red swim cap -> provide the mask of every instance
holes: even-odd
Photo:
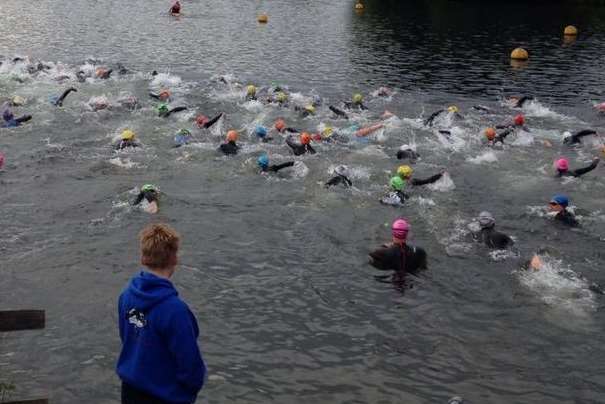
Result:
[[[205,124],[209,122],[209,118],[204,115],[198,115],[196,118],[196,123],[199,127],[203,127]]]
[[[307,145],[309,144],[311,140],[311,136],[306,132],[303,132],[300,136],[300,141],[302,145]]]
[[[525,121],[524,115],[520,114],[516,116],[515,116],[514,120],[514,124],[517,126],[521,126],[524,125]]]

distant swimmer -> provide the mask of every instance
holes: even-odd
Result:
[[[506,137],[511,134],[514,133],[514,129],[510,128],[505,129],[499,133],[497,133],[495,128],[487,128],[484,132],[486,138],[488,142],[488,145],[492,146],[497,145],[503,145]]]
[[[597,111],[602,112],[600,113],[605,112],[605,102],[604,102],[597,104],[594,106]]]
[[[26,101],[26,99],[22,97],[17,95],[17,96],[12,97],[9,102],[9,105],[13,107],[19,107],[25,105]]]
[[[273,141],[273,137],[268,136],[268,129],[263,126],[259,125],[255,127],[254,133],[261,141],[265,143],[268,142]]]
[[[295,111],[298,112],[301,118],[304,118],[315,115],[316,109],[312,104],[308,104],[303,107],[297,106],[294,107]]]
[[[224,114],[225,113],[221,112],[214,117],[210,119],[207,117],[203,115],[198,115],[195,120],[196,121],[196,125],[200,128],[207,129],[211,127],[219,121],[220,119]]]
[[[175,134],[174,139],[174,147],[177,148],[183,146],[184,146],[190,143],[192,139],[192,135],[190,131],[186,129],[181,129]]]
[[[234,155],[238,153],[240,147],[236,144],[238,137],[237,131],[233,130],[229,130],[226,138],[226,142],[220,145],[219,149],[223,154],[228,155]]]
[[[506,249],[513,246],[514,242],[510,236],[495,230],[496,221],[491,213],[484,211],[479,214],[477,221],[481,230],[472,236],[477,240],[485,243],[488,247],[498,249]]]
[[[144,184],[141,188],[139,193],[133,203],[134,207],[138,205],[145,199],[147,201],[148,205],[145,210],[149,213],[157,213],[158,209],[159,195],[160,195],[159,191],[156,186],[149,184]]]
[[[522,129],[527,132],[531,131],[524,125],[526,121],[524,115],[520,114],[518,114],[513,118],[512,122],[498,125],[497,124],[496,129],[509,129],[507,128],[516,129]]]
[[[351,102],[344,102],[344,105],[346,109],[351,110],[367,110],[368,108],[364,105],[363,101],[364,101],[363,95],[359,93],[357,93],[353,95],[352,100]]]
[[[598,157],[594,157],[591,164],[586,167],[581,168],[573,170],[570,170],[569,165],[569,161],[565,158],[561,158],[555,161],[554,165],[557,173],[557,177],[579,177],[589,172],[594,170],[598,165],[600,158]]]
[[[160,103],[157,108],[159,118],[160,117],[161,117],[165,118],[170,116],[171,114],[187,110],[187,107],[183,106],[181,106],[170,109],[166,103]]]
[[[408,234],[410,230],[410,226],[405,219],[397,219],[392,224],[391,228],[392,238],[392,242],[381,247],[369,253],[370,264],[380,270],[391,270],[395,271],[396,280],[408,273],[416,274],[419,270],[427,269],[427,254],[425,250],[419,247],[410,246],[407,242]]]
[[[300,144],[294,141],[291,135],[286,138],[286,143],[293,151],[294,155],[299,156],[307,153],[312,154],[316,153],[315,149],[310,145],[311,140],[311,136],[307,132],[303,132],[299,137]]]
[[[113,69],[109,69],[101,67],[100,67],[95,70],[95,77],[99,79],[109,79],[113,71]]]
[[[277,172],[285,168],[292,167],[295,163],[292,161],[290,161],[275,165],[270,164],[269,158],[265,153],[257,159],[257,163],[262,173]]]
[[[132,130],[128,129],[121,133],[119,142],[114,146],[115,150],[122,150],[128,148],[135,148],[140,146],[140,144],[136,142],[136,135]]]
[[[134,95],[126,93],[120,96],[117,101],[120,106],[124,109],[133,111],[134,110],[138,107],[138,100]]]
[[[380,203],[385,205],[396,206],[402,206],[409,197],[404,191],[405,186],[406,182],[398,176],[390,178],[389,185],[391,189],[386,195],[381,198]]]
[[[319,134],[315,135],[315,140],[330,143],[334,142],[341,143],[348,143],[351,139],[346,135],[340,133],[331,126],[326,126]]]
[[[0,152],[0,169],[2,169],[4,165],[5,159],[4,155]]]
[[[463,118],[459,111],[458,107],[454,105],[451,106],[450,105],[447,109],[443,109],[433,112],[424,122],[424,126],[431,127],[433,126],[435,119],[439,116],[444,113],[446,113],[450,116],[457,119],[461,119]]]
[[[256,86],[252,85],[248,85],[246,88],[246,93],[245,100],[248,101],[256,101],[257,99],[257,90]]]
[[[338,118],[348,119],[348,115],[342,110],[334,106],[330,105],[329,108]]]
[[[573,213],[567,209],[569,204],[569,199],[567,196],[560,194],[554,196],[549,203],[549,208],[550,212],[555,213],[554,218],[557,221],[571,227],[576,227],[580,225]]]
[[[9,106],[6,103],[3,107],[3,111],[2,115],[4,122],[0,126],[0,128],[13,128],[18,127],[22,124],[31,120],[33,116],[29,115],[24,115],[18,118],[15,117]]]
[[[269,93],[266,99],[266,103],[271,104],[277,104],[281,107],[287,107],[288,105],[288,96],[285,92],[280,90],[281,91],[271,92]]]
[[[176,16],[180,15],[181,9],[181,5],[179,1],[177,0],[175,0],[172,5],[169,11],[170,14],[174,16]]]
[[[398,150],[396,155],[398,160],[404,160],[406,159],[410,161],[410,163],[415,163],[416,161],[420,156],[417,152],[415,146],[412,146],[405,144],[401,146],[400,146],[399,150]]]
[[[508,98],[507,101],[513,108],[523,108],[524,105],[528,102],[534,100],[534,96],[527,96],[517,97],[513,96]]]
[[[66,97],[72,92],[77,92],[77,89],[76,89],[72,87],[67,89],[59,96],[51,96],[49,99],[50,103],[54,105],[59,107],[63,106],[63,103]]]
[[[349,168],[343,165],[335,167],[334,172],[335,176],[326,182],[325,187],[328,188],[335,186],[342,185],[345,189],[353,186],[352,182],[349,178]]]
[[[397,174],[400,178],[408,183],[413,186],[418,186],[430,184],[435,182],[442,178],[445,172],[444,169],[439,173],[425,179],[421,179],[411,178],[413,174],[413,169],[408,165],[403,165],[398,167]]]
[[[472,106],[472,110],[473,109],[480,112],[484,112],[488,113],[491,112],[491,109],[488,107],[481,105],[474,105],[476,106]]]
[[[572,135],[570,132],[564,132],[563,137],[563,143],[569,145],[573,145],[580,144],[582,143],[581,138],[592,135],[597,135],[597,131],[590,129],[586,129],[578,132]]]
[[[171,96],[171,92],[167,89],[163,89],[158,93],[148,93],[151,98],[157,99],[163,102],[167,102],[170,100]]]
[[[383,87],[385,86],[381,87],[374,93],[374,96],[379,97],[387,98],[393,95],[393,91],[387,87]]]

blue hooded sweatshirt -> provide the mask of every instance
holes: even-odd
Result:
[[[170,281],[148,272],[143,271],[132,279],[120,297],[118,306],[120,337],[123,345],[117,366],[117,372],[122,381],[135,388],[167,402],[177,404],[190,404],[194,402],[204,383],[206,367],[197,344],[199,331],[196,319],[186,304],[179,298],[176,290]]]

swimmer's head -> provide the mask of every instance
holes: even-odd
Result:
[[[416,146],[414,145],[403,144],[399,149],[401,151],[410,151],[410,150],[415,152],[416,150]]]
[[[316,109],[315,108],[313,105],[309,104],[310,105],[306,105],[304,108],[305,111],[310,114],[315,114]]]
[[[398,167],[397,172],[398,176],[403,179],[408,179],[412,176],[413,172],[413,169],[408,165],[403,165]]]
[[[410,227],[407,221],[403,219],[398,219],[393,222],[392,227],[392,235],[395,240],[401,241],[405,241],[407,238],[408,233],[410,229]]]
[[[227,142],[236,142],[238,138],[238,134],[237,131],[233,130],[229,130],[227,133],[227,137],[226,138]]]
[[[263,127],[265,126],[256,126],[255,131],[254,133],[260,138],[265,138],[267,135],[267,128]]]
[[[257,90],[256,86],[252,85],[248,85],[246,88],[247,97],[248,96],[255,96],[257,91]]]
[[[478,219],[479,224],[482,229],[486,228],[490,228],[495,226],[495,220],[492,214],[486,211],[484,211],[479,214]]]
[[[300,136],[300,142],[302,145],[306,145],[310,144],[311,140],[311,137],[309,133],[305,132],[303,132]]]
[[[191,132],[189,130],[185,129],[181,129],[177,132],[177,136],[187,137],[191,136]]]
[[[334,169],[334,173],[337,175],[347,177],[349,176],[349,168],[345,165],[339,165]]]
[[[127,141],[131,141],[134,140],[135,136],[136,136],[134,132],[132,130],[128,129],[122,132],[120,138],[121,136],[121,140]]]
[[[490,127],[490,128],[485,129],[485,133],[484,131],[485,136],[489,141],[493,141],[496,137],[496,131],[495,129]]]
[[[447,110],[450,113],[458,113],[459,111],[458,107],[454,105],[450,106],[449,106]]]
[[[524,115],[520,114],[519,114],[515,116],[514,120],[514,124],[517,126],[523,126],[525,123],[525,119]]]
[[[561,159],[556,160],[554,164],[556,170],[560,172],[565,172],[569,170],[569,163],[568,159],[564,158],[559,158]]]
[[[142,186],[140,190],[142,192],[156,192],[157,190],[155,186],[151,184],[146,184]]]
[[[572,137],[572,133],[568,131],[564,131],[566,132],[563,132],[563,141],[565,142],[569,141]]]
[[[170,98],[171,94],[169,90],[165,89],[162,89],[159,94],[158,98],[162,101],[166,101]]]
[[[315,94],[312,98],[312,105],[315,107],[317,107],[321,105],[322,104],[322,100],[320,96],[316,95]]]
[[[269,159],[267,155],[266,154],[262,154],[257,160],[257,163],[260,168],[264,169],[268,168],[269,164]]]
[[[395,176],[390,179],[389,183],[392,189],[396,191],[402,191],[405,185],[405,182],[399,176]]]
[[[276,96],[276,100],[280,103],[285,103],[288,99],[288,97],[286,93],[282,91],[279,91]]]
[[[283,132],[286,126],[286,124],[284,120],[280,118],[281,119],[277,119],[274,125],[275,129],[280,132]]]
[[[157,108],[158,113],[163,114],[163,113],[167,113],[169,110],[168,105],[164,103],[160,103]]]
[[[331,126],[327,126],[322,130],[321,134],[322,138],[326,138],[324,139],[330,138],[333,134],[334,131],[332,127]]]
[[[358,93],[357,93],[353,95],[352,100],[354,104],[361,104],[363,102],[363,98],[362,94]]]
[[[197,127],[202,127],[209,122],[209,118],[204,115],[198,115],[196,118],[196,124],[199,126]]]
[[[568,207],[569,203],[569,198],[566,196],[562,194],[558,194],[554,196],[553,196],[550,202],[549,203],[549,210],[558,212],[563,210]]]

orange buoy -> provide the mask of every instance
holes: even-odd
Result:
[[[571,25],[564,27],[564,35],[569,36],[576,36],[578,33],[578,31],[576,27],[572,25]]]
[[[268,15],[264,13],[258,16],[258,22],[263,24],[268,23]]]
[[[521,48],[515,48],[511,53],[511,59],[518,60],[528,60],[529,56],[527,51],[525,49]]]

